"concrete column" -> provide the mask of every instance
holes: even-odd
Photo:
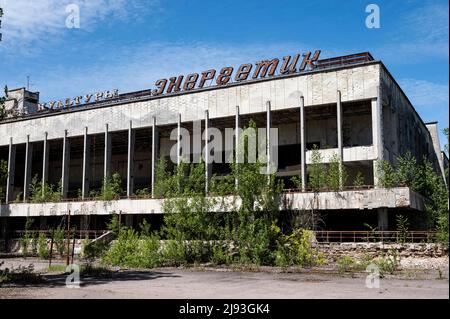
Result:
[[[305,126],[305,121],[304,102],[304,98],[302,95],[300,98],[300,133],[301,155],[301,177],[302,191],[306,191],[306,147]]]
[[[209,143],[210,139],[209,132],[210,121],[209,118],[209,111],[205,109],[205,192],[208,193],[209,189],[209,185],[210,179],[212,175],[212,165],[210,162],[210,147]]]
[[[67,135],[67,130],[65,130],[63,141],[63,145],[62,164],[62,169],[61,186],[62,198],[67,198],[67,195],[69,183],[69,179],[70,157],[70,143]]]
[[[156,118],[152,116],[152,141],[151,170],[151,187],[152,197],[153,199],[155,195],[154,193],[154,189],[156,178],[156,163],[159,158],[159,131],[156,125]]]
[[[371,103],[372,127],[372,131],[373,145],[375,153],[376,160],[374,160],[373,164],[374,180],[375,188],[378,184],[377,167],[377,161],[381,161],[384,159],[383,152],[383,128],[382,113],[381,90],[379,86],[377,88],[377,98],[372,100]]]
[[[91,158],[90,154],[91,144],[91,138],[88,134],[88,127],[85,127],[84,137],[83,150],[83,168],[82,175],[83,173],[82,180],[82,199],[83,199],[87,198],[89,194],[90,184],[90,174]]]
[[[29,135],[27,135],[26,147],[25,156],[25,160],[24,181],[23,202],[26,202],[29,195],[29,186],[31,181],[32,163],[33,146],[29,141]]]
[[[42,178],[42,195],[44,195],[45,187],[46,182],[47,184],[48,178],[49,156],[49,144],[47,138],[48,138],[48,134],[46,131],[44,135],[43,150],[43,159]]]
[[[14,201],[14,187],[15,175],[16,147],[12,142],[12,137],[10,137],[9,151],[8,156],[8,174],[7,178],[6,195],[6,202],[7,204],[12,201]]]
[[[379,208],[377,209],[378,225],[378,229],[381,231],[387,231],[388,229],[388,209],[386,208]]]
[[[134,187],[134,160],[135,138],[135,133],[132,128],[132,121],[129,122],[128,137],[128,151],[127,172],[127,197],[129,197],[133,195]]]
[[[240,150],[239,146],[240,142],[240,130],[239,132],[240,126],[240,115],[239,106],[236,106],[235,121],[235,164],[238,164],[239,155],[241,150]],[[237,176],[235,179],[235,186],[236,190],[237,190],[239,183]],[[238,169],[237,166],[236,169]]]
[[[180,165],[181,161],[181,115],[179,112],[178,116],[177,125],[177,165]]]
[[[104,156],[104,181],[106,181],[110,178],[111,172],[111,133],[110,135],[108,124],[106,124],[105,127],[105,135]]]
[[[343,174],[342,176],[343,170],[343,140],[342,131],[343,115],[341,99],[341,93],[338,89],[337,94],[337,132],[338,150],[339,162],[340,160],[339,167],[339,186],[342,191],[343,188]]]
[[[266,164],[267,170],[267,174],[271,173],[270,172],[271,162],[271,150],[272,152],[271,145],[272,147],[271,141],[271,137],[270,130],[272,125],[271,110],[271,102],[267,100],[266,105],[266,146],[267,166]]]

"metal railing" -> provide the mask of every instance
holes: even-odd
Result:
[[[362,53],[354,54],[343,56],[325,59],[318,60],[316,66],[317,69],[324,69],[341,66],[371,61],[375,60],[374,59],[369,52],[364,52]]]
[[[399,243],[403,242],[408,243],[431,243],[437,241],[437,232],[433,231],[409,231],[407,232],[393,231],[336,231],[328,230],[330,231],[315,231],[315,235],[318,242],[326,243],[337,242],[343,243],[347,242],[386,242]]]
[[[96,239],[108,231],[106,230],[75,230],[75,232],[72,228],[70,232],[71,233],[71,237],[72,239],[75,235],[75,239]],[[51,238],[53,233],[49,230],[27,230],[28,234],[30,238],[34,238],[38,237],[42,232],[43,235],[44,233],[47,238]],[[17,230],[15,231],[11,231],[10,234],[11,238],[22,238],[25,234],[26,230]],[[67,233],[67,230],[65,229],[65,233]]]

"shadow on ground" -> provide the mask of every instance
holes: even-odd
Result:
[[[130,281],[151,280],[161,278],[176,278],[182,276],[167,272],[161,272],[138,270],[123,270],[125,271],[108,272],[94,275],[86,274],[81,274],[80,279],[80,286],[85,287],[95,285],[105,284],[118,281]],[[44,288],[48,288],[66,286],[66,280],[70,274],[67,273],[49,273],[40,275],[42,280],[32,284],[14,284],[8,285],[11,287]]]

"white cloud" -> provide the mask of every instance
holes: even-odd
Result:
[[[398,18],[396,30],[391,32],[389,37],[390,42],[375,50],[390,61],[399,64],[405,64],[420,63],[428,60],[432,58],[441,58],[448,59],[449,53],[448,41],[449,33],[449,18],[448,14],[449,8],[448,4],[428,2],[416,7],[417,8]]]
[[[259,60],[277,57],[281,59],[284,55],[292,55],[306,51],[312,51],[317,48],[304,45],[291,43],[276,43],[271,45],[249,44],[245,45],[241,44],[218,45],[201,43],[159,43],[155,44],[139,45],[113,50],[107,48],[103,50],[92,50],[96,55],[91,57],[93,63],[82,68],[68,65],[60,66],[48,66],[39,75],[34,77],[34,90],[40,90],[43,101],[55,98],[59,98],[101,90],[116,88],[123,92],[153,88],[157,79],[203,71],[212,68],[219,69],[225,66],[238,66],[243,63],[253,63]]]
[[[156,1],[152,1],[145,5],[140,1],[112,0],[6,0],[0,0],[0,5],[4,10],[4,15],[2,19],[2,30],[3,36],[2,47],[17,48],[30,47],[38,42],[43,45],[56,38],[68,31],[65,24],[68,15],[65,11],[67,5],[72,4],[78,5],[80,9],[81,30],[86,31],[90,30],[98,24],[107,22],[108,19],[119,19],[136,18],[143,9],[152,7]]]
[[[406,78],[407,79],[400,79],[399,81],[400,85],[403,89],[413,104],[413,105],[417,107],[424,108],[448,107],[449,99],[449,84],[444,84],[429,82],[429,81]]]
[[[442,129],[449,126],[448,118],[449,94],[449,83],[444,84],[408,78],[398,80],[400,85],[422,118],[425,122],[434,121],[438,121],[439,123],[441,148],[444,149],[444,145],[447,141],[445,136],[442,131]]]

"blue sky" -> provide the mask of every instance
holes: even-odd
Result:
[[[189,72],[198,72],[208,68],[242,64],[264,58],[277,57],[322,48],[322,58],[369,50],[375,58],[382,60],[407,94],[424,121],[438,120],[440,128],[448,127],[449,94],[448,1],[365,1],[359,0],[331,1],[201,1],[187,0],[175,1],[153,0],[146,1],[104,0],[0,0],[5,12],[2,23],[3,40],[0,44],[0,86],[7,84],[9,88],[25,86],[29,75],[31,80],[30,90],[41,91],[41,101],[68,97],[117,87],[122,92],[153,88],[155,80]],[[381,29],[369,29],[365,27],[366,5],[374,3],[380,7]],[[73,3],[80,5],[80,29],[68,29],[65,25],[67,5]],[[441,145],[445,138],[441,134]]]

